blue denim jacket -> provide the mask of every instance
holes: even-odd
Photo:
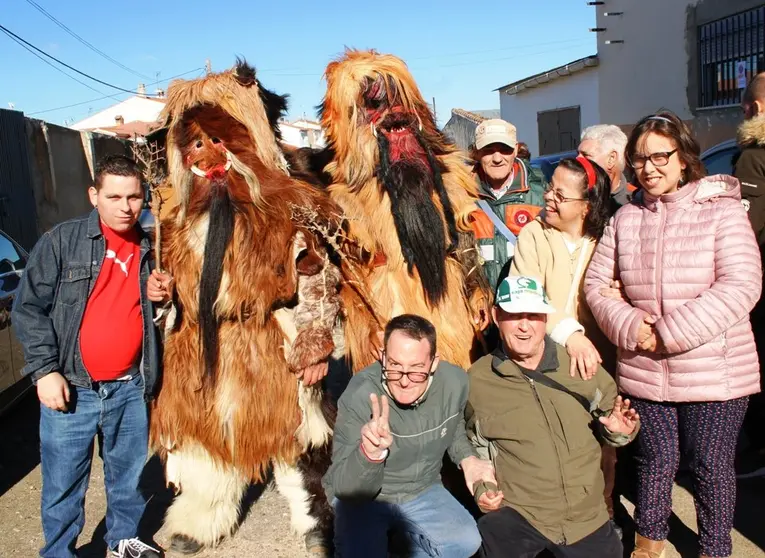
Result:
[[[12,323],[19,341],[23,346],[26,364],[21,373],[35,382],[50,372],[59,371],[72,385],[90,388],[92,381],[83,363],[80,352],[79,330],[88,299],[98,277],[105,255],[105,241],[100,228],[98,210],[93,210],[89,215],[67,221],[58,225],[43,235],[32,250],[16,296],[12,314]],[[150,238],[137,224],[140,236],[140,293],[143,322],[142,356],[139,367],[144,380],[146,398],[151,396],[157,383],[160,360],[159,335],[153,320],[153,307],[146,294],[146,284],[154,264]]]

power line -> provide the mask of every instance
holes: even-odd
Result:
[[[17,35],[0,24],[0,30],[1,30],[11,37],[16,39],[43,55],[53,60],[67,68],[85,77],[101,84],[126,93],[136,94],[136,91],[123,88],[93,77],[88,74],[77,69],[40,49]]]
[[[64,75],[69,78],[99,94],[104,95],[104,93],[84,82],[65,72],[60,68],[56,66],[29,48],[24,44],[12,36],[8,35],[10,39],[18,44],[43,62]],[[116,100],[119,100],[115,95],[106,95],[102,98],[108,98],[110,97]]]
[[[26,2],[43,14],[50,20],[73,37],[90,49],[124,70],[138,77],[146,79],[152,79],[133,70],[114,59],[84,39],[56,18],[33,0],[26,0]]]
[[[112,95],[106,95],[98,98],[59,107],[37,111],[29,113],[25,113],[29,116],[62,110],[103,100],[107,98],[117,98]],[[174,79],[180,77],[203,70],[201,67],[159,81],[154,84],[163,83]],[[117,94],[122,96],[123,93]]]

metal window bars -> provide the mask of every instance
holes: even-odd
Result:
[[[741,102],[743,91],[739,77],[739,71],[743,69],[746,73],[746,83],[759,72],[765,71],[765,4],[762,6],[699,26],[698,34],[700,70],[699,89],[699,107],[711,107],[737,104]]]

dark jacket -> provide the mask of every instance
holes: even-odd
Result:
[[[765,113],[741,123],[738,133],[738,141],[741,152],[735,164],[734,175],[741,183],[742,202],[747,212],[760,248],[763,267],[765,267]],[[751,320],[758,347],[765,347],[765,301],[761,298],[751,313]]]
[[[592,417],[610,412],[617,394],[616,383],[601,366],[594,379],[587,381],[569,375],[570,361],[565,349],[546,337],[544,355],[536,370],[586,399],[590,406],[590,412],[573,396],[530,379],[519,366],[505,356],[501,349],[480,359],[471,367],[469,399],[466,411],[468,437],[479,450],[479,457],[492,460],[504,498],[503,505],[513,508],[541,533],[556,544],[572,544],[591,534],[609,520],[603,497],[604,481],[600,468],[601,448],[598,438],[612,446],[626,445],[637,433],[637,428],[631,437],[610,432]]]
[[[761,115],[741,123],[738,133],[738,140],[741,152],[735,165],[734,175],[741,183],[743,204],[747,209],[757,239],[762,251],[765,244],[765,115]]]
[[[457,464],[475,453],[466,436],[464,410],[468,395],[468,377],[464,370],[446,362],[441,362],[434,373],[432,383],[424,399],[416,406],[401,407],[391,400],[390,405],[389,426],[394,439],[387,458],[383,463],[371,463],[361,451],[361,427],[371,419],[370,394],[382,395],[386,393],[382,384],[382,369],[379,363],[372,364],[353,377],[338,403],[338,414],[334,433],[332,463],[323,480],[329,499],[374,499],[392,502],[402,502],[412,499],[428,488],[439,483],[443,457],[447,450],[452,461]]]
[[[534,220],[544,206],[544,194],[547,184],[541,171],[516,158],[514,165],[515,176],[510,188],[500,199],[495,198],[488,183],[480,182],[479,193],[481,198],[487,202],[495,214],[516,237],[525,225]],[[494,225],[489,217],[479,207],[471,214],[473,231],[478,242],[481,256],[484,261],[483,268],[492,289],[496,290],[500,281],[506,276],[513,253],[513,248],[502,233]]]
[[[88,215],[61,223],[43,235],[32,250],[16,297],[12,315],[12,322],[19,340],[23,346],[26,364],[21,375],[30,376],[34,382],[51,372],[58,371],[74,386],[91,387],[92,381],[84,366],[80,352],[79,330],[88,299],[98,277],[105,255],[105,241],[99,225],[99,214],[94,210]],[[146,284],[154,265],[150,239],[137,224],[140,237],[140,268],[139,275],[143,330],[142,356],[139,367],[144,380],[145,394],[150,397],[157,383],[160,354],[158,331],[153,322],[153,307],[146,294]]]

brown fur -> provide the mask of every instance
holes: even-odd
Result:
[[[287,176],[273,148],[276,144],[254,84],[244,87],[227,73],[189,83],[173,84],[165,114],[171,126],[168,136],[172,184],[181,185],[179,205],[162,224],[166,268],[175,280],[175,305],[179,316],[166,337],[163,385],[152,410],[151,443],[161,453],[195,442],[222,464],[231,464],[251,481],[263,481],[266,468],[273,459],[293,464],[304,449],[294,437],[301,420],[296,376],[290,370],[298,370],[327,358],[332,351],[332,332],[339,307],[337,299],[337,271],[330,265],[326,253],[312,233],[292,221],[291,206],[314,208],[317,215],[336,215],[338,211],[321,191]],[[201,360],[198,297],[208,219],[207,206],[213,182],[188,172],[192,163],[205,170],[225,163],[227,151],[237,161],[225,176],[225,186],[235,209],[234,233],[224,255],[222,279],[214,309],[221,322],[219,330],[220,357],[213,386],[206,384]],[[322,340],[314,344],[299,343],[290,348],[287,334],[273,312],[295,306],[313,308],[315,318],[294,325],[298,338]]]
[[[373,294],[367,305],[357,293],[344,288],[343,297],[347,319],[346,340],[356,371],[374,360],[379,325],[402,313],[415,313],[432,320],[438,331],[438,349],[442,358],[466,368],[470,365],[476,338],[480,335],[472,324],[477,311],[470,306],[470,297],[483,308],[490,296],[486,291],[472,297],[466,286],[468,272],[483,273],[480,269],[467,270],[456,255],[447,260],[447,296],[437,307],[431,308],[426,302],[417,270],[410,274],[404,260],[394,224],[389,197],[380,186],[376,175],[379,159],[378,145],[370,126],[371,122],[362,98],[365,79],[373,80],[381,76],[398,93],[391,102],[416,115],[422,124],[422,136],[442,168],[444,185],[453,208],[459,233],[470,234],[469,216],[475,209],[478,189],[465,155],[456,150],[437,129],[433,116],[404,63],[395,56],[351,50],[339,60],[331,63],[326,69],[327,91],[322,110],[322,122],[335,157],[325,168],[334,180],[329,189],[331,198],[341,206],[348,221],[350,235],[369,256],[369,265],[355,273],[363,278],[366,292]],[[382,254],[387,262],[376,268],[371,260]],[[443,216],[443,207],[435,193],[432,200]],[[373,307],[377,320],[368,317],[367,307]]]

